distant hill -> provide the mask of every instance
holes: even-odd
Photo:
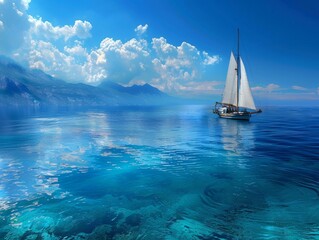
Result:
[[[80,83],[74,84],[55,78],[39,70],[32,70],[24,68],[10,59],[0,56],[0,105],[13,106],[35,105],[80,106],[103,106],[126,105],[156,105],[168,103],[178,100],[162,92],[156,88],[148,84],[140,85],[134,85],[130,87],[125,87],[112,81],[105,81],[96,87]]]

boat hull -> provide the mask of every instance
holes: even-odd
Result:
[[[234,112],[232,113],[220,113],[218,114],[220,118],[230,119],[235,120],[244,120],[249,121],[251,116],[251,114],[247,112]]]
[[[241,110],[237,110],[236,106],[230,104],[226,104],[218,102],[216,102],[215,107],[214,111],[212,112],[216,114],[221,118],[237,120],[244,120],[249,121],[252,114],[260,113],[262,112],[260,109],[256,111],[252,112],[245,109]]]

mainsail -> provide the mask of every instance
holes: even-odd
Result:
[[[256,108],[254,102],[249,84],[248,79],[244,65],[244,64],[241,58],[240,59],[240,73],[241,73],[239,93],[239,101],[238,106],[240,107],[256,110]]]
[[[234,54],[231,52],[230,60],[228,68],[226,83],[223,95],[222,103],[231,104],[235,106],[237,105],[237,75],[236,71],[237,67],[237,63],[235,59]]]
[[[244,65],[244,64],[241,58],[240,59],[240,82],[239,91],[237,91],[237,80],[238,82],[237,75],[237,62],[235,58],[233,53],[231,52],[230,60],[227,74],[226,83],[223,96],[222,103],[229,104],[236,106],[237,106],[237,92],[239,92],[238,108],[239,107],[246,108],[254,110],[256,110],[256,109],[249,84],[248,79]]]

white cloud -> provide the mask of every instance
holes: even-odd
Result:
[[[87,38],[91,36],[90,31],[92,27],[91,23],[87,21],[76,20],[73,26],[71,25],[66,25],[61,27],[57,26],[53,26],[50,22],[46,21],[44,21],[40,18],[38,19],[34,18],[31,16],[29,16],[29,21],[31,24],[30,34],[31,34],[33,38],[37,38],[51,40],[56,40],[61,38],[65,40],[66,41],[74,37],[81,39],[83,39]]]
[[[147,30],[148,28],[148,24],[143,25],[145,26],[141,25],[137,26],[134,31],[136,32],[138,36],[140,36],[144,34]]]
[[[25,10],[28,10],[29,6],[29,5],[31,2],[31,0],[21,0],[22,5],[24,6]]]
[[[280,86],[276,84],[272,83],[270,85],[269,83],[266,87],[256,86],[258,87],[253,87],[252,90],[253,91],[268,92],[269,92],[269,93],[280,89]]]
[[[204,51],[203,50],[204,62],[202,62],[206,65],[211,65],[219,62],[220,59],[219,56],[216,55],[212,57],[208,55],[208,53]]]
[[[300,86],[292,86],[293,91],[294,90],[301,91],[305,91],[308,89]]]
[[[73,57],[62,52],[55,46],[52,43],[43,41],[32,40],[31,45],[31,49],[32,49],[29,53],[29,62],[31,68],[39,68],[44,71],[54,76],[63,78],[68,77],[76,77],[80,76],[75,72],[75,66]]]
[[[79,37],[80,39],[84,39],[90,37],[91,37],[90,31],[92,28],[92,26],[90,22],[86,21],[76,20],[74,26],[72,28],[74,35],[75,36]]]
[[[111,38],[105,38],[100,44],[100,48],[91,52],[89,55],[88,60],[84,65],[84,69],[91,73],[87,76],[86,81],[92,83],[97,83],[101,81],[105,78],[122,83],[127,83],[143,74],[145,67],[150,63],[149,56],[150,54],[147,41],[142,39],[138,40],[134,38],[124,43],[120,40],[114,40]]]
[[[72,47],[65,46],[64,49],[64,51],[72,56],[80,56],[87,57],[88,55],[87,51],[82,45],[78,43],[78,44]]]
[[[169,56],[173,57],[177,57],[177,52],[176,47],[170,44],[168,44],[166,39],[162,37],[159,38],[153,38],[152,41],[152,48],[156,51],[156,55],[157,53],[158,57],[160,57],[164,58]],[[174,54],[176,55],[173,55]]]
[[[126,42],[110,38],[106,38],[101,41],[99,48],[89,51],[84,47],[80,41],[75,41],[71,47],[67,45],[60,49],[50,42],[42,40],[32,40],[31,46],[27,55],[22,56],[28,58],[30,67],[39,68],[57,77],[78,82],[80,81],[93,84],[97,84],[106,79],[125,84],[140,82],[148,82],[167,92],[181,94],[189,89],[187,86],[191,82],[200,82],[205,69],[218,61],[218,56],[210,56],[205,52],[201,52],[194,46],[188,43],[184,42],[179,46],[170,45],[164,37],[152,39],[151,48],[145,39],[137,39],[133,38]]]
[[[200,82],[203,78],[204,70],[211,65],[218,62],[219,57],[217,56],[210,57],[207,52],[201,52],[194,46],[188,43],[184,42],[179,46],[170,45],[165,38],[161,37],[162,38],[153,38],[152,43],[152,47],[155,51],[155,57],[152,62],[153,63],[155,72],[160,76],[152,80],[153,84],[158,86],[161,85],[163,90],[173,93],[179,94],[187,89],[187,84],[190,82]]]

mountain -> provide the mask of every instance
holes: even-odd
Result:
[[[114,90],[118,92],[125,93],[133,95],[147,94],[154,95],[165,95],[165,94],[156,88],[147,83],[143,85],[133,85],[129,87],[125,87],[121,85],[111,81],[103,81],[99,86],[99,88],[106,89],[110,89]]]
[[[141,85],[134,85],[130,87],[127,89],[129,93],[134,94],[143,94],[158,95],[163,95],[163,92],[162,92],[156,88],[152,86],[151,85],[146,83],[147,84]]]
[[[140,85],[134,85],[130,87],[126,87],[110,81],[105,81],[98,86],[93,86],[80,83],[75,84],[66,82],[60,79],[55,78],[47,74],[40,70],[32,70],[24,68],[10,59],[5,57],[0,57],[0,106],[50,105],[61,106],[90,106],[139,105],[156,105],[168,103],[177,100],[171,97],[152,86],[148,84]]]
[[[175,98],[171,97],[154,87],[149,84],[139,85],[133,85],[129,87],[126,87],[111,81],[104,81],[97,87],[107,91],[115,96],[125,98],[130,104],[128,105],[148,105],[152,104],[159,105],[175,101],[177,102]]]

